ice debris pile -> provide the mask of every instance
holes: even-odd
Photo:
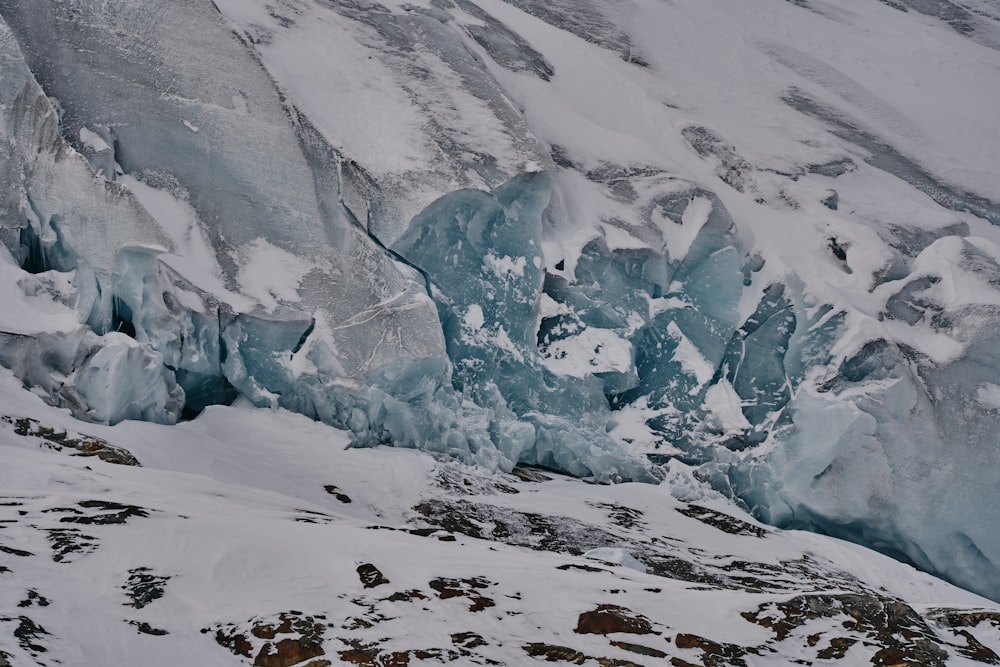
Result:
[[[928,124],[915,104],[908,116],[869,91],[890,83],[900,99],[926,99],[912,76],[873,73],[839,54],[846,50],[892,60],[873,46],[896,28],[934,36],[912,58],[921,75],[943,87],[995,98],[1000,18],[986,11],[968,15],[962,29],[909,3],[821,11],[806,3],[775,3],[768,16],[791,28],[780,45],[767,21],[714,3],[637,4],[618,11],[587,0],[382,3],[329,0],[64,3],[50,0],[14,0],[0,4],[0,241],[0,360],[31,389],[80,418],[112,424],[128,418],[171,423],[241,397],[259,406],[284,407],[350,431],[355,444],[416,447],[496,470],[527,462],[605,481],[655,481],[687,467],[773,524],[820,530],[879,548],[1000,600],[1000,528],[990,509],[999,506],[1000,346],[1000,213],[989,152],[953,128],[995,129],[995,117],[964,109],[956,123]],[[728,114],[719,92],[733,89],[764,110],[749,118]],[[733,51],[707,50],[729,25],[752,35]],[[679,30],[667,41],[649,27],[685,24],[709,26],[697,41]],[[945,70],[938,47],[967,60],[968,79]],[[825,62],[803,51],[809,35],[829,41]],[[698,52],[705,71],[697,77],[675,66]],[[944,147],[965,150],[961,168],[942,159]]]

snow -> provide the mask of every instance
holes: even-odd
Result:
[[[253,303],[243,296],[226,289],[222,279],[223,273],[215,254],[195,211],[188,202],[165,189],[154,188],[129,174],[123,174],[116,180],[129,190],[156,221],[172,242],[173,253],[163,255],[163,261],[200,287],[230,304],[238,311],[249,310]]]
[[[983,405],[990,408],[1000,409],[1000,386],[992,383],[985,383],[978,386],[976,394],[977,400]]]
[[[751,427],[741,410],[742,401],[728,381],[721,381],[714,384],[707,390],[703,405],[711,414],[711,417],[719,430],[725,433],[740,432]]]
[[[29,335],[44,333],[66,333],[77,330],[80,326],[74,311],[54,298],[60,294],[59,284],[66,290],[70,281],[65,277],[52,272],[53,286],[51,290],[39,289],[37,294],[31,294],[24,288],[33,282],[33,278],[21,270],[5,248],[0,248],[0,284],[12,286],[16,288],[0,290],[0,331],[10,334]]]
[[[697,382],[697,387],[693,388],[693,392],[710,381],[715,373],[715,366],[707,362],[695,346],[683,333],[674,321],[667,325],[667,334],[677,342],[677,346],[674,352],[674,358],[678,361],[685,372],[694,376]]]
[[[470,304],[463,318],[463,327],[467,329],[473,334],[482,329],[485,322],[483,311],[481,307],[477,304]]]
[[[107,150],[111,150],[111,148],[100,135],[85,127],[80,129],[80,140],[89,148],[98,152]]]
[[[508,276],[522,278],[524,274],[527,258],[523,257],[513,258],[509,256],[498,257],[490,251],[485,258],[486,263],[497,277],[502,279]],[[535,267],[540,269],[540,266]]]
[[[143,467],[114,465],[46,445],[40,437],[17,435],[10,423],[0,420],[0,485],[4,490],[2,546],[32,555],[5,554],[0,600],[45,630],[31,641],[45,648],[44,658],[68,664],[120,664],[140,657],[148,665],[199,664],[208,667],[238,664],[239,659],[216,641],[217,630],[249,633],[252,618],[272,621],[292,609],[321,621],[325,657],[336,661],[355,639],[385,652],[454,647],[453,634],[473,631],[486,643],[458,660],[529,664],[523,645],[538,641],[623,660],[643,658],[609,644],[609,638],[658,647],[671,656],[697,656],[672,641],[681,632],[748,647],[772,643],[771,664],[790,664],[810,652],[804,637],[776,643],[772,632],[740,616],[802,594],[860,591],[900,598],[922,614],[936,608],[1000,612],[994,604],[855,545],[810,533],[771,530],[763,537],[729,534],[679,511],[714,511],[752,523],[751,519],[723,500],[703,501],[697,508],[672,499],[666,486],[635,484],[596,486],[560,476],[539,484],[439,463],[424,453],[394,448],[350,449],[347,434],[296,414],[245,407],[211,407],[195,420],[171,427],[129,420],[111,428],[78,422],[22,390],[9,371],[0,371],[4,413],[33,418],[43,425],[128,446]],[[780,582],[774,591],[722,587],[650,574],[631,546],[600,547],[575,555],[562,550],[548,551],[439,530],[424,538],[409,531],[427,526],[413,507],[426,502],[466,502],[495,508],[509,518],[526,511],[561,522],[585,522],[594,531],[609,531],[625,544],[653,540],[675,558],[707,571],[738,559],[755,564],[751,576]],[[610,603],[649,619],[658,635],[591,635],[574,632],[578,615]],[[470,611],[470,597],[438,594],[431,581],[482,580],[484,588],[472,589],[492,602],[481,611]],[[72,523],[65,520],[115,512],[85,508],[96,500],[141,508],[122,523]],[[50,530],[80,529],[90,545],[55,562]],[[130,579],[138,571],[162,579],[162,594],[134,607]],[[31,663],[29,652],[13,634],[18,622],[0,621],[0,649],[13,661]],[[826,639],[844,634],[841,617],[819,618],[808,629]],[[365,589],[356,569],[372,563],[389,582]],[[812,570],[812,578],[789,582],[781,564],[793,561]],[[985,644],[996,646],[1000,638],[989,622],[972,630]],[[642,522],[629,529],[615,523],[615,514],[626,510]],[[964,640],[935,624],[941,639],[964,646]],[[137,632],[133,621],[167,633],[157,636]],[[423,598],[385,600],[403,592],[418,592]],[[25,603],[31,589],[48,604]],[[957,657],[947,664],[974,664]],[[325,490],[332,485],[345,501]]]
[[[236,278],[241,292],[256,299],[269,314],[281,303],[294,303],[300,301],[299,288],[305,276],[316,268],[315,265],[292,253],[270,244],[265,238],[258,238],[240,249],[239,267]]]
[[[543,364],[557,374],[583,378],[596,373],[626,373],[633,368],[633,351],[631,343],[608,330],[587,329],[578,335],[558,340],[547,347],[543,355]]]
[[[634,558],[628,551],[622,549],[604,548],[592,549],[583,554],[584,557],[607,563],[609,563],[632,569],[645,574],[649,570],[642,563]]]
[[[661,218],[657,222],[664,235],[666,248],[671,258],[676,261],[683,260],[702,227],[707,221],[713,203],[705,197],[699,197],[692,200],[684,210],[682,222],[679,226]]]

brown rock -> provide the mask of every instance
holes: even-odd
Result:
[[[222,630],[218,630],[215,637],[217,643],[224,647],[228,648],[235,654],[250,658],[253,646],[247,638],[242,634],[235,633],[227,635]]]
[[[552,662],[560,661],[576,664],[583,664],[588,658],[586,655],[572,648],[542,643],[532,643],[522,647],[525,652],[530,656],[535,657],[544,657],[547,661]]]
[[[309,659],[324,655],[325,651],[319,643],[303,639],[286,638],[279,641],[275,644],[267,643],[263,646],[254,661],[255,667],[290,667]]]
[[[627,642],[615,641],[611,641],[611,645],[624,650],[641,655],[658,658],[662,658],[667,657],[667,653],[654,648]]]
[[[699,649],[703,651],[702,660],[703,667],[746,667],[746,663],[741,658],[748,653],[746,649],[738,645],[718,643],[693,634],[679,633],[674,640],[679,649]]]
[[[596,610],[580,614],[575,632],[582,634],[598,634],[605,635],[613,633],[646,634],[653,634],[652,625],[648,619],[621,606],[605,604],[598,606]]]

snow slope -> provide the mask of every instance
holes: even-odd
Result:
[[[193,421],[170,427],[130,421],[111,427],[83,424],[29,396],[6,370],[2,375],[0,542],[0,659],[11,665],[199,664],[238,665],[528,664],[537,661],[619,665],[686,664],[783,665],[815,660],[859,664],[890,658],[925,665],[995,664],[1000,647],[1000,606],[865,549],[811,533],[764,528],[714,493],[690,504],[673,498],[667,485],[626,484],[603,486],[525,468],[504,476],[437,461],[422,453],[388,448],[348,449],[346,434],[289,412],[214,406]],[[83,456],[82,441],[110,457]]]

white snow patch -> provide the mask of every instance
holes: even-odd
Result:
[[[678,343],[673,358],[680,363],[684,371],[695,377],[699,386],[692,389],[692,393],[696,393],[702,386],[711,380],[715,372],[714,366],[708,362],[693,343],[683,333],[675,322],[670,322],[667,327],[667,334]]]
[[[743,430],[752,427],[741,411],[741,399],[729,381],[722,379],[707,390],[703,406],[711,412],[710,419],[715,422],[716,427],[724,433],[729,433]]]
[[[237,281],[243,293],[256,299],[267,312],[273,312],[281,301],[289,303],[299,302],[298,287],[305,276],[316,268],[315,264],[271,244],[263,238],[259,238],[240,249],[240,267],[237,274]]]
[[[712,209],[712,201],[705,197],[696,197],[687,206],[682,215],[682,224],[677,224],[662,214],[658,208],[653,213],[653,218],[664,236],[666,249],[671,259],[675,261],[684,260],[692,244],[707,221]]]
[[[1000,386],[992,383],[982,383],[977,389],[976,399],[983,405],[991,408],[1000,409]]]
[[[172,254],[161,255],[160,260],[198,287],[214,295],[240,312],[250,309],[253,305],[253,301],[242,295],[234,293],[227,289],[222,279],[222,271],[213,248],[199,220],[197,213],[183,196],[165,189],[155,188],[126,173],[118,178],[118,182],[128,188],[138,201],[156,221],[172,242]]]
[[[526,258],[522,256],[513,258],[509,256],[498,257],[492,250],[485,256],[485,261],[495,275],[500,278],[505,279],[511,277],[523,277],[527,262]]]
[[[476,332],[482,329],[485,321],[482,309],[478,304],[471,304],[463,317],[463,328],[471,332]]]
[[[539,299],[539,310],[542,318],[552,317],[559,315],[570,314],[572,311],[567,305],[556,301],[546,293],[542,293]]]
[[[81,142],[86,146],[96,152],[100,152],[110,150],[111,146],[97,133],[83,126],[80,130],[79,135]]]
[[[576,335],[555,341],[543,351],[543,363],[555,373],[575,377],[585,377],[594,373],[618,372],[627,374],[633,367],[633,349],[631,343],[621,338],[615,332],[605,329],[589,328]]]

